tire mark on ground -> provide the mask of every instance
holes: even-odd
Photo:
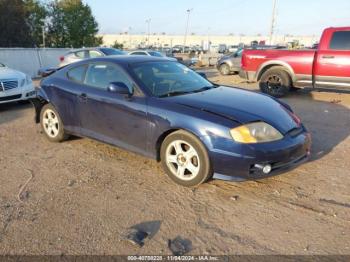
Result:
[[[217,234],[221,237],[233,240],[237,242],[242,245],[247,245],[252,247],[255,249],[263,249],[264,251],[268,251],[274,253],[275,253],[275,251],[267,247],[260,244],[254,240],[249,238],[243,238],[240,236],[236,234],[229,232],[225,231],[217,226],[215,225],[204,222],[202,218],[198,218],[198,224],[201,228],[206,230],[210,230]]]
[[[320,202],[325,202],[323,203],[331,204],[344,207],[349,208],[350,208],[350,204],[346,203],[342,203],[331,199],[319,199]]]

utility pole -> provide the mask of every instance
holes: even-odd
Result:
[[[45,38],[45,25],[43,25],[42,28],[42,37],[43,43],[43,47],[44,49],[46,45],[45,41],[46,43]]]
[[[46,19],[43,19],[41,20],[42,24],[42,45],[44,49],[46,45],[46,38],[45,34],[46,24]]]
[[[189,22],[190,14],[193,10],[193,8],[189,9],[187,9],[187,18],[186,29],[184,39],[184,43],[183,52],[185,52],[185,48],[187,40],[187,36],[189,27]]]
[[[131,33],[132,27],[129,26],[128,28],[129,42],[129,48],[131,48]]]
[[[273,0],[273,8],[272,12],[271,25],[270,31],[269,44],[272,45],[272,40],[274,32],[276,17],[276,10],[277,0]]]
[[[151,18],[150,18],[146,20],[146,22],[148,25],[148,38],[147,43],[148,41],[148,47],[150,47],[150,28]]]

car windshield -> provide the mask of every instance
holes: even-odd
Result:
[[[125,52],[117,49],[111,48],[101,48],[101,51],[105,54],[109,56],[114,55],[122,55],[126,54]]]
[[[148,52],[151,56],[158,57],[164,57],[164,55],[162,53],[154,51],[150,51]]]
[[[146,62],[137,64],[132,68],[137,77],[148,89],[154,96],[161,97],[166,97],[191,93],[200,92],[216,87],[211,83],[200,75],[182,64],[175,62]]]

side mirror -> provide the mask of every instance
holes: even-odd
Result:
[[[109,84],[107,90],[112,93],[116,93],[118,94],[131,96],[132,94],[126,84],[122,82],[113,82]]]
[[[207,77],[206,73],[202,72],[197,72],[199,75],[206,79],[207,79]]]

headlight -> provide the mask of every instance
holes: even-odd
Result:
[[[20,82],[20,87],[23,87],[26,83],[26,79],[21,79]]]
[[[27,74],[25,78],[20,80],[20,86],[23,87],[24,85],[28,85],[32,83],[32,81],[31,76],[30,78]]]
[[[256,143],[269,142],[279,140],[283,138],[283,136],[280,132],[270,125],[266,123],[262,122],[256,122],[237,127],[230,130],[230,133],[232,137],[236,142],[243,143]]]
[[[27,85],[32,83],[32,80],[30,76],[26,75],[26,83]]]

